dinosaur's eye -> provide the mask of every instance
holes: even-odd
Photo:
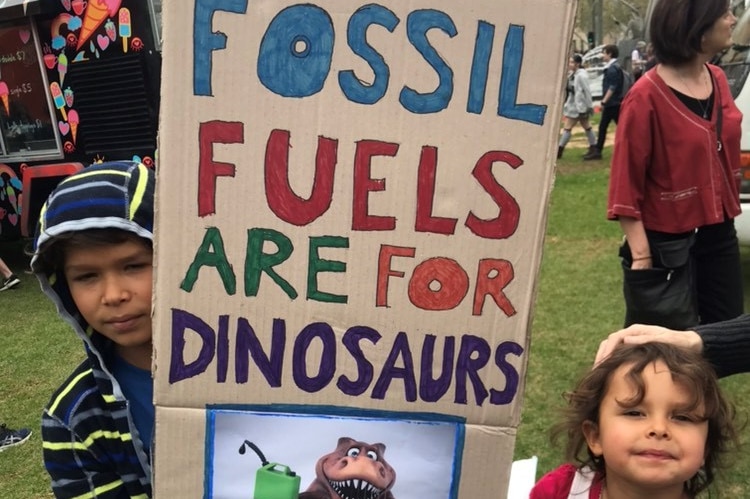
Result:
[[[347,451],[346,455],[350,457],[358,457],[360,453],[360,449],[355,447],[352,447]]]
[[[367,457],[374,461],[378,461],[378,456],[376,452],[371,450],[367,452]]]

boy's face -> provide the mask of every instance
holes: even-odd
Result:
[[[66,251],[64,273],[75,304],[87,322],[98,332],[111,340],[118,346],[117,351],[127,362],[147,369],[150,365],[152,330],[151,312],[153,256],[152,248],[144,241],[136,239],[106,246],[97,246],[89,248],[71,248]]]
[[[590,449],[595,455],[603,456],[606,464],[607,488],[636,491],[646,498],[659,491],[672,489],[680,493],[684,482],[694,476],[703,464],[708,433],[708,423],[703,416],[703,408],[688,409],[692,400],[690,388],[674,381],[668,368],[661,360],[645,367],[641,375],[645,390],[644,398],[637,405],[630,402],[636,394],[636,389],[626,375],[632,365],[628,364],[619,367],[612,375],[607,392],[601,403],[599,411],[599,423],[587,422],[584,426],[584,433]]]

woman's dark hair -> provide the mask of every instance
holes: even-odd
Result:
[[[577,54],[573,54],[571,57],[574,63],[580,66],[581,65],[582,65],[583,60],[581,55],[576,53]]]
[[[120,229],[110,228],[112,229],[93,229],[81,231],[63,233],[52,238],[38,250],[38,260],[35,266],[35,270],[50,275],[56,272],[62,272],[65,264],[67,254],[70,249],[100,247],[110,246],[132,241],[138,241],[152,247],[151,241],[132,232]]]
[[[734,406],[724,398],[714,371],[700,354],[668,344],[653,342],[640,345],[621,345],[606,359],[596,366],[581,379],[575,389],[566,395],[567,403],[563,421],[552,429],[553,443],[563,436],[567,436],[566,455],[568,461],[592,468],[604,476],[606,467],[603,456],[594,455],[588,447],[582,429],[585,422],[599,423],[599,409],[608,389],[612,374],[623,365],[629,366],[626,377],[635,389],[635,396],[627,402],[637,404],[645,397],[645,387],[642,375],[644,369],[655,362],[662,361],[669,369],[675,382],[687,387],[693,397],[689,410],[702,408],[704,417],[708,424],[708,431],[705,448],[705,462],[701,469],[685,483],[685,491],[693,497],[712,483],[727,451],[738,447],[738,432],[734,425],[735,413]]]
[[[660,62],[672,65],[679,65],[693,60],[702,50],[702,37],[713,25],[716,21],[726,14],[729,8],[728,0],[659,0],[653,9],[649,28],[650,36],[655,55]]]

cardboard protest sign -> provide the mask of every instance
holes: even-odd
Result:
[[[355,498],[504,497],[521,406],[530,321],[542,243],[562,97],[562,82],[575,5],[567,1],[421,0],[372,3],[338,0],[299,4],[268,0],[198,0],[164,3],[164,57],[157,201],[155,317],[156,497]]]

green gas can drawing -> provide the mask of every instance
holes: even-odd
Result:
[[[244,454],[246,447],[250,447],[258,456],[262,463],[262,467],[256,471],[255,480],[255,486],[252,499],[298,499],[301,480],[299,476],[287,466],[281,464],[268,462],[264,455],[256,445],[245,439],[239,450],[239,454]]]

